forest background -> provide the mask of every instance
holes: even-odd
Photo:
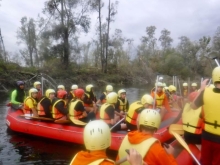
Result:
[[[154,25],[146,26],[145,35],[141,37],[138,45],[134,45],[134,39],[126,37],[120,27],[113,29],[111,27],[114,23],[115,17],[119,11],[118,10],[119,1],[113,0],[45,0],[44,8],[37,18],[31,18],[28,16],[23,16],[20,21],[20,25],[17,29],[17,42],[20,46],[19,52],[13,53],[9,52],[4,45],[4,34],[0,32],[0,83],[8,86],[12,85],[17,80],[27,80],[41,73],[47,74],[54,79],[60,82],[68,85],[74,83],[78,84],[93,83],[97,85],[114,84],[146,84],[155,82],[156,75],[166,75],[171,82],[173,76],[177,75],[182,81],[190,79],[199,83],[201,77],[210,77],[212,69],[216,66],[214,58],[220,59],[220,27],[216,27],[215,36],[201,36],[199,40],[193,41],[186,36],[179,36],[178,44],[174,46],[170,30],[165,28],[160,32],[159,38],[155,36],[157,29]],[[90,33],[91,23],[90,13],[97,13],[96,33],[93,38],[85,43],[79,42],[79,36],[85,33]],[[107,13],[103,14],[105,10]]]

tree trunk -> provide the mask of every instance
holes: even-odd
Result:
[[[103,45],[102,30],[102,25],[101,14],[101,10],[102,6],[101,8],[102,0],[99,0],[99,10],[98,8],[99,16],[99,38],[100,42],[99,40],[100,44],[100,52],[101,64],[101,68],[103,72],[104,70],[104,53],[103,49],[104,51]]]

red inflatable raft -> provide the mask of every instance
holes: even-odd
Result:
[[[83,144],[83,127],[71,124],[59,124],[52,122],[47,122],[38,120],[34,120],[26,119],[22,117],[19,116],[23,115],[23,114],[22,110],[15,110],[9,107],[6,119],[6,123],[7,125],[11,130],[24,133],[48,138],[54,139],[81,144]],[[173,136],[169,134],[168,130],[167,129],[169,125],[177,122],[178,121],[177,117],[180,112],[181,111],[174,111],[167,113],[164,118],[160,128],[155,135],[155,137],[159,139],[162,143],[167,141],[171,139]],[[118,150],[121,143],[124,137],[127,132],[125,131],[121,131],[117,133],[112,133],[112,140],[111,144],[110,149],[114,150]]]

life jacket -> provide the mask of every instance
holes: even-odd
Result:
[[[70,119],[79,119],[83,118],[82,114],[83,116],[83,112],[81,111],[76,111],[75,108],[76,104],[80,102],[82,102],[83,105],[83,102],[82,101],[78,99],[75,99],[71,101],[69,107],[69,113]]]
[[[54,119],[58,119],[63,117],[64,116],[61,112],[60,114],[60,111],[55,107],[57,103],[62,102],[63,102],[65,106],[65,101],[62,99],[57,99],[53,105],[52,106],[52,116]]]
[[[140,101],[135,101],[137,102],[132,103],[130,106],[126,116],[126,121],[131,124],[133,125],[137,125],[137,120],[136,122],[138,115],[139,114],[135,111],[138,109],[143,107],[143,106]]]
[[[75,99],[75,96],[73,91],[70,91],[71,96],[72,94],[72,99]]]
[[[107,93],[105,92],[102,93],[105,95],[105,100],[104,98],[101,102],[102,104],[106,103],[106,97]]]
[[[172,107],[176,106],[177,102],[177,95],[173,94],[170,94],[169,99],[169,104],[170,108],[174,108]]]
[[[165,93],[161,93],[163,94],[160,96],[156,93],[156,96],[155,95],[154,91],[153,93],[153,97],[156,97],[156,102],[156,106],[157,108],[161,108],[163,104],[163,102],[165,98]]]
[[[41,102],[47,97],[42,97],[40,101],[37,103],[37,107],[38,115],[41,115],[39,116],[43,115],[42,116],[45,115],[46,115],[45,112],[44,108],[41,104]]]
[[[15,88],[16,92],[16,94],[15,101],[23,103],[25,99],[26,95],[24,90],[19,88],[19,86],[16,90]]]
[[[183,95],[185,98],[188,97],[188,89],[183,89]]]
[[[128,101],[126,97],[124,101],[124,103],[119,97],[118,101],[119,99],[119,110],[121,111],[125,111],[123,112],[127,111],[126,106]]]
[[[100,119],[104,120],[107,124],[111,124],[111,120],[107,113],[105,112],[106,108],[110,107],[108,106],[114,106],[111,104],[106,103],[102,105],[100,109]]]
[[[107,158],[103,158],[96,160],[88,164],[85,165],[99,165],[104,161],[108,161],[114,163],[116,163],[112,160]],[[72,160],[70,164],[70,165],[74,165],[74,160],[76,159],[77,155],[77,153]]]
[[[33,103],[34,107],[37,107],[37,103],[35,99],[29,96],[24,100],[24,105],[23,110],[25,114],[32,114],[32,112],[31,108],[28,108],[30,107],[26,104],[27,100],[31,99],[32,103]]]
[[[199,108],[195,110],[191,109],[190,104],[188,103],[186,103],[183,111],[182,116],[183,129],[188,132],[195,134],[201,134],[202,132],[202,124],[203,122],[201,118],[200,117],[202,109],[202,107],[199,107]]]
[[[84,102],[84,107],[93,107],[93,104],[88,104]],[[88,100],[92,100],[93,101],[91,98],[89,93],[85,92],[86,97],[87,95]]]
[[[127,154],[125,150],[131,148],[135,149],[139,152],[142,157],[143,159],[147,153],[152,145],[159,140],[155,139],[157,138],[152,137],[145,140],[138,144],[131,144],[128,139],[128,135],[126,135],[122,142],[120,147],[119,150],[119,159],[123,158],[127,156]],[[129,165],[129,162],[127,161],[123,163],[120,164],[123,165]]]
[[[205,122],[204,120],[205,125],[204,126],[204,130],[208,132],[213,134],[218,135],[220,136],[220,106],[219,108],[220,93],[214,93],[212,88],[206,88],[204,91],[203,99],[204,105],[203,104],[204,110],[204,116]]]
[[[42,97],[42,93],[41,89],[38,89],[37,100],[39,101]]]

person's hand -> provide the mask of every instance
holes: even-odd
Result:
[[[201,84],[200,90],[202,91],[206,88],[207,84],[207,83],[209,80],[210,79],[205,79]]]
[[[130,149],[129,151],[129,155],[127,155],[127,160],[130,164],[131,165],[147,165],[147,163],[143,162],[142,157],[135,149]]]
[[[166,146],[164,146],[165,151],[169,154],[173,155],[174,153],[174,148],[170,145]]]

